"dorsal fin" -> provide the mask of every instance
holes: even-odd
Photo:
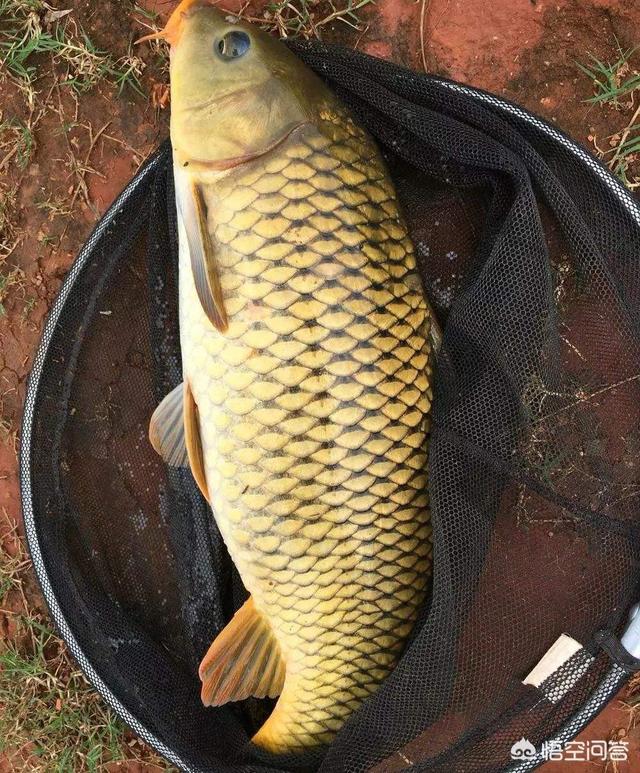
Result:
[[[199,672],[202,683],[202,702],[208,706],[217,706],[251,697],[277,697],[282,691],[285,675],[285,664],[282,658],[279,646],[267,621],[255,608],[251,596],[216,638],[201,663]]]

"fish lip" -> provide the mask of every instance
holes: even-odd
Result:
[[[217,171],[226,171],[261,157],[274,150],[288,139],[294,132],[303,127],[313,123],[310,121],[302,121],[295,125],[290,129],[279,139],[263,150],[244,155],[216,161],[207,161],[196,158],[189,159],[189,164],[199,166],[205,169]]]

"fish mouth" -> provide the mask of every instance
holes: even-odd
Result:
[[[215,0],[182,0],[174,10],[164,29],[159,32],[155,32],[138,39],[135,43],[138,44],[145,41],[160,39],[166,40],[172,47],[177,44],[183,27],[184,19],[190,16],[199,9],[205,7],[214,7]]]
[[[248,162],[259,158],[274,150],[282,144],[295,132],[312,123],[309,121],[303,121],[295,125],[286,131],[283,136],[264,149],[250,153],[226,159],[212,161],[195,158],[189,160],[189,165],[196,165],[205,169],[216,171],[226,171]]]

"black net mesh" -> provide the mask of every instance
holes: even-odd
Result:
[[[433,595],[397,668],[371,699],[350,719],[328,751],[320,769],[332,773],[371,770],[498,771],[511,765],[510,746],[523,736],[537,746],[571,720],[612,665],[596,644],[597,631],[617,633],[638,593],[640,401],[640,213],[604,171],[544,125],[481,94],[342,49],[312,43],[295,45],[298,55],[328,81],[378,141],[387,157],[418,254],[425,288],[445,332],[437,367],[429,466],[434,534]],[[243,590],[208,509],[187,471],[169,470],[148,445],[148,419],[160,399],[181,380],[177,311],[177,247],[169,148],[165,145],[123,203],[109,214],[75,265],[58,318],[51,322],[40,378],[29,394],[28,409],[33,419],[24,462],[41,578],[62,627],[72,632],[82,666],[92,667],[141,733],[155,738],[187,767],[206,771],[275,769],[251,760],[246,742],[271,708],[269,702],[256,700],[213,710],[201,706],[196,668],[211,639],[242,601]],[[563,631],[586,646],[539,690],[521,681]]]

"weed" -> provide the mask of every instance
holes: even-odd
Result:
[[[610,165],[614,174],[616,174],[628,188],[634,189],[640,186],[640,181],[636,176],[630,177],[629,172],[631,166],[640,156],[640,123],[628,127],[625,131],[625,138],[620,140]]]
[[[156,64],[160,72],[168,78],[169,68],[169,47],[166,41],[160,38],[151,38],[148,42]],[[158,33],[161,29],[159,22],[159,14],[145,10],[135,3],[132,9],[133,13],[138,15],[136,21],[144,28],[148,34],[153,34]]]
[[[36,149],[34,134],[42,118],[56,112],[64,131],[77,125],[78,109],[77,94],[84,93],[101,81],[107,81],[121,93],[126,87],[142,94],[140,78],[145,64],[129,50],[125,56],[118,58],[98,48],[73,17],[73,10],[57,10],[43,0],[0,0],[0,79],[18,90],[25,100],[25,108],[16,110],[21,116],[21,120],[12,117],[6,121],[0,113],[0,263],[6,261],[25,235],[17,227],[18,213],[15,194],[20,182],[20,177],[6,175],[6,184],[2,178],[11,165],[19,172],[24,172],[32,160]],[[70,171],[78,180],[71,204],[53,196],[34,205],[46,211],[50,219],[71,214],[79,191],[88,199],[85,178],[87,172],[95,172],[88,164],[88,157],[81,162],[74,157],[77,146],[72,147],[67,134],[63,132],[68,151]],[[77,109],[72,121],[66,118],[62,93],[65,89],[71,95]],[[51,98],[56,92],[57,106]]]
[[[25,588],[25,578],[29,563],[23,543],[14,527],[0,543],[0,607],[3,614],[13,619],[15,634],[8,642],[0,645],[0,705],[4,708],[0,715],[0,754],[5,754],[13,770],[79,771],[96,772],[109,762],[133,761],[154,763],[168,770],[166,766],[140,742],[133,739],[119,721],[92,690],[81,673],[69,658],[63,643],[53,632],[40,612],[30,608]],[[10,553],[3,545],[10,541],[18,548]]]
[[[307,0],[273,0],[266,5],[262,15],[256,17],[248,15],[243,10],[238,15],[224,9],[226,13],[231,13],[252,23],[260,24],[263,28],[284,38],[302,37],[306,38],[321,37],[321,29],[334,22],[340,22],[356,30],[362,29],[358,11],[376,0]]]
[[[589,136],[598,156],[609,168],[628,188],[633,189],[640,187],[640,171],[637,166],[640,161],[640,104],[636,105],[636,101],[640,94],[640,72],[632,68],[631,59],[639,47],[622,50],[618,44],[618,58],[613,62],[606,63],[591,55],[591,66],[576,63],[580,70],[592,80],[596,93],[587,102],[611,108],[619,112],[634,111],[624,128],[608,137],[609,148],[604,150],[597,145],[597,138],[593,134]]]
[[[34,149],[34,138],[31,128],[26,124],[19,120],[15,119],[9,119],[0,123],[0,148],[10,148],[9,152],[5,158],[15,157],[17,163],[20,169],[24,171],[29,163]]]
[[[18,188],[17,184],[4,183],[0,176],[0,265],[6,261],[13,251],[19,242],[21,238],[17,231],[13,215],[16,205]]]
[[[141,86],[139,78],[144,67],[144,63],[139,57],[135,56],[130,51],[127,55],[119,60],[118,66],[109,70],[108,74],[112,82],[118,89],[118,93],[122,93],[126,85],[140,95],[145,96]]]
[[[35,307],[37,299],[32,296],[25,300],[22,311],[21,316],[22,322],[26,323]]]
[[[635,90],[640,87],[640,74],[632,70],[630,64],[630,59],[637,49],[631,48],[624,51],[618,46],[619,57],[614,63],[604,63],[593,55],[590,55],[591,67],[577,62],[579,69],[593,81],[596,94],[586,101],[593,104],[602,103],[607,103],[619,108],[622,104],[621,100],[626,97],[630,98]]]
[[[4,316],[6,313],[4,303],[11,289],[15,287],[24,288],[24,272],[20,269],[15,267],[4,273],[0,272],[0,316]]]
[[[50,220],[51,220],[55,217],[66,216],[70,214],[71,210],[66,199],[59,197],[55,197],[49,196],[48,198],[36,201],[35,204],[36,208],[47,212]]]
[[[152,10],[146,9],[134,2],[133,7],[133,12],[140,15],[145,19],[152,22],[156,22],[159,17],[159,13]]]
[[[6,528],[9,524],[8,518],[3,508],[3,515],[4,527],[2,531],[3,539],[0,543],[0,608],[4,605],[11,591],[20,597],[22,605],[26,607],[26,600],[24,594],[22,580],[22,573],[29,564],[26,554],[17,534],[17,527]],[[17,551],[10,553],[3,545],[10,540],[17,545]]]
[[[42,62],[35,58],[37,54],[49,54],[55,63],[66,67],[66,73],[61,79],[62,85],[72,88],[79,93],[86,92],[102,79],[107,80],[121,91],[127,85],[137,92],[143,94],[139,78],[145,63],[130,53],[116,60],[107,52],[98,49],[81,27],[68,15],[56,19],[43,29],[45,14],[54,10],[41,0],[0,0],[0,18],[11,19],[10,23],[0,30],[0,53],[7,71],[28,96],[31,105],[34,100],[34,86],[41,74]]]
[[[27,639],[25,644],[10,643],[0,654],[0,667],[3,677],[0,687],[0,702],[6,709],[0,719],[0,752],[12,756],[29,744],[29,754],[38,758],[41,769],[62,771],[73,770],[95,771],[99,765],[112,761],[122,761],[133,756],[123,750],[132,748],[126,743],[126,731],[89,686],[83,676],[69,659],[62,643],[38,617],[18,615],[16,620],[18,631]]]
[[[301,36],[305,37],[320,36],[320,28],[329,24],[334,21],[339,21],[355,29],[360,30],[360,23],[357,12],[373,0],[348,0],[337,5],[331,0],[322,14],[325,4],[308,0],[300,0],[296,2],[289,0],[279,0],[268,4],[265,14],[265,19],[268,25],[274,27],[281,37],[294,37]]]

